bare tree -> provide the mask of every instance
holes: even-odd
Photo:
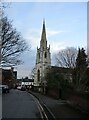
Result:
[[[30,76],[33,80],[35,76],[35,66],[31,71],[31,72]]]
[[[1,18],[2,23],[1,28],[2,29],[1,32],[2,48],[1,46],[1,57],[2,57],[1,59],[2,63],[7,63],[12,64],[14,65],[19,64],[21,63],[21,59],[20,61],[19,57],[21,54],[22,53],[28,48],[26,43],[24,39],[22,37],[20,33],[16,31],[17,30],[13,28],[11,22],[12,21],[9,21],[7,17],[2,17],[4,18]]]
[[[71,48],[67,48],[60,51],[58,53],[55,57],[57,62],[57,65],[61,67],[74,68],[75,66],[77,54],[77,49],[73,48],[75,47],[69,47]]]

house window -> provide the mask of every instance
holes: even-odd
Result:
[[[40,81],[40,70],[38,68],[37,75],[37,80]]]
[[[47,58],[47,52],[45,52],[45,58]]]

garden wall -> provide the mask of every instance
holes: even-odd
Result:
[[[56,99],[64,99],[71,103],[73,105],[89,113],[89,93],[86,92],[84,93],[72,90],[73,89],[67,89],[63,91],[56,89],[50,89],[46,92],[48,93],[46,94]]]

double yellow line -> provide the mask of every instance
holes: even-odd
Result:
[[[36,98],[31,94],[30,94],[34,100],[37,105],[38,108],[41,116],[42,120],[46,120],[44,119],[48,120],[48,118],[42,106],[37,98]]]

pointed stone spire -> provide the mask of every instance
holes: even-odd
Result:
[[[43,19],[43,32],[47,33],[46,32],[45,27],[45,19]]]
[[[40,44],[42,48],[46,48],[47,46],[46,33],[45,24],[45,20],[43,20],[43,25],[41,38],[41,43]]]

